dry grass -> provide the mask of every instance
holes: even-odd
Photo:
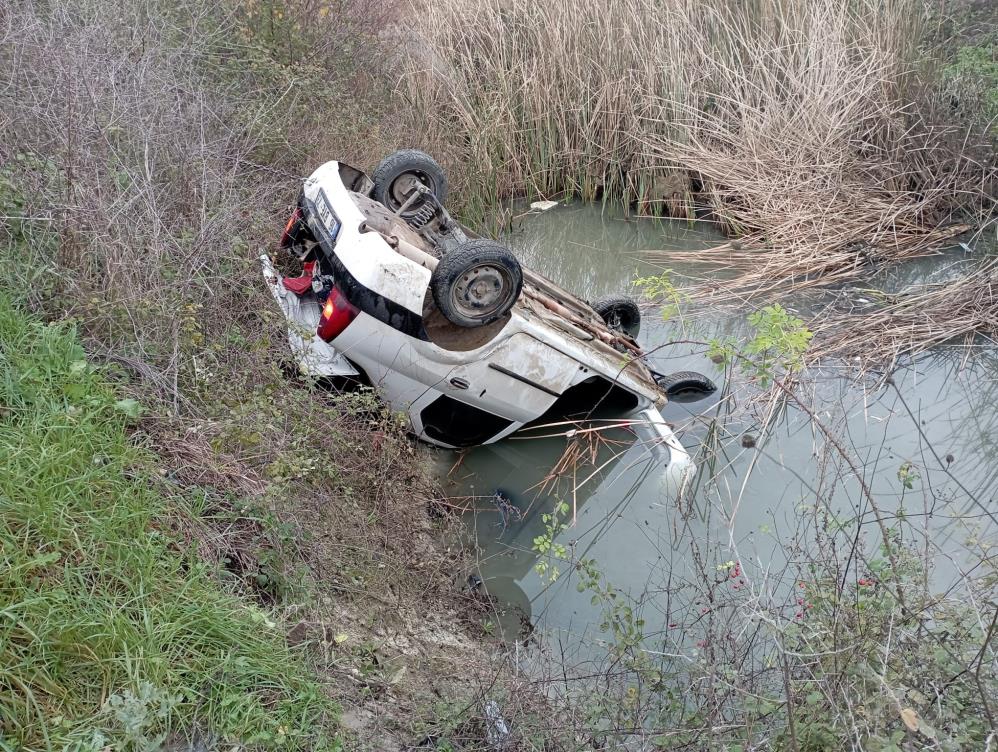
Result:
[[[648,251],[640,254],[642,258],[660,264],[681,262],[705,264],[723,277],[700,282],[683,290],[684,295],[691,301],[718,305],[744,302],[754,298],[770,301],[801,290],[862,279],[875,271],[877,263],[895,263],[933,255],[958,236],[969,229],[967,225],[958,224],[934,229],[910,227],[904,233],[895,228],[885,260],[884,247],[877,248],[852,240],[839,247],[801,246],[795,253],[771,249],[749,249],[744,241],[733,241],[704,251]],[[854,233],[873,229],[870,222],[853,229]],[[842,228],[840,238],[850,237],[848,231]]]
[[[650,139],[651,151],[699,176],[713,216],[740,239],[738,252],[719,255],[737,268],[720,295],[777,294],[807,286],[839,282],[866,274],[870,263],[900,261],[928,254],[967,228],[954,218],[985,215],[994,205],[987,189],[994,184],[994,166],[974,159],[987,153],[968,138],[967,131],[940,111],[939,93],[931,89],[931,71],[919,62],[924,31],[915,5],[902,1],[869,6],[817,1],[774,5],[781,15],[763,14],[766,21],[748,30],[732,8],[706,14],[695,49],[712,49],[721,53],[704,57],[698,65],[718,93],[714,107],[685,107],[684,114],[689,125],[686,140]],[[692,293],[702,299],[717,299],[708,288]]]
[[[60,236],[57,255],[43,260],[53,279],[54,306],[82,319],[86,330],[105,350],[127,358],[171,394],[174,411],[180,411],[199,379],[192,352],[227,319],[222,313],[241,305],[229,296],[232,286],[212,285],[213,280],[240,278],[248,266],[240,262],[258,216],[246,211],[281,193],[273,180],[258,181],[250,165],[256,140],[247,123],[249,101],[232,92],[222,97],[209,79],[212,56],[221,53],[232,28],[217,22],[206,5],[192,3],[146,10],[135,4],[117,8],[58,4],[45,12],[25,4],[12,18],[14,30],[6,55],[4,158],[9,166],[19,154],[18,186],[27,197],[25,215],[50,220]]]
[[[548,195],[568,189],[589,200],[605,190],[619,195],[637,189],[642,167],[648,167],[641,138],[671,124],[660,116],[662,94],[673,90],[673,74],[659,63],[667,56],[661,25],[648,22],[649,11],[641,0],[628,0],[543,3],[445,0],[428,4],[415,16],[420,19],[412,44],[406,90],[414,103],[413,116],[424,119],[434,138],[460,149],[481,174],[479,189],[491,197],[526,191]]]
[[[857,363],[864,369],[872,367],[881,368],[890,373],[898,366],[901,359],[917,355],[937,346],[955,343],[971,344],[977,337],[984,337],[993,343],[998,337],[998,262],[991,259],[955,281],[924,286],[894,295],[882,295],[881,305],[871,309],[825,315],[811,324],[818,334],[806,357],[809,363],[816,364],[835,359],[847,359]]]
[[[759,0],[708,5],[677,0],[653,4],[638,0],[532,3],[521,0],[437,0],[426,5],[406,82],[417,111],[438,139],[452,142],[481,173],[482,190],[491,198],[521,192],[549,195],[565,190],[583,197],[621,199],[679,216],[707,215],[739,238],[753,269],[730,286],[741,294],[803,277],[836,279],[870,259],[893,261],[927,253],[948,235],[943,228],[959,216],[981,216],[993,208],[994,165],[980,132],[954,112],[936,65],[924,47],[928,20],[915,0],[892,0],[878,4],[829,0]]]
[[[256,382],[270,378],[270,360],[259,355],[282,340],[278,317],[267,318],[273,303],[258,281],[257,255],[274,243],[301,176],[320,158],[357,158],[365,165],[387,146],[363,131],[378,118],[384,99],[361,100],[360,93],[375,90],[377,47],[365,46],[388,4],[371,4],[369,18],[351,3],[344,3],[345,18],[320,13],[320,4],[294,1],[217,4],[200,0],[162,2],[17,4],[5,19],[8,31],[0,56],[0,103],[3,131],[0,152],[5,174],[25,200],[20,212],[34,222],[45,222],[60,235],[57,251],[19,270],[18,284],[34,276],[44,284],[30,283],[33,302],[78,317],[96,349],[112,355],[149,385],[150,398],[167,398],[176,414],[218,399],[212,387],[222,372],[256,373]],[[347,56],[346,43],[358,47]]]
[[[192,505],[192,518],[157,514],[154,525],[187,557],[199,559],[226,588],[264,603],[270,619],[288,628],[287,640],[318,652],[323,687],[346,707],[374,704],[363,740],[372,748],[399,747],[378,735],[432,692],[471,691],[480,647],[465,634],[452,578],[462,570],[461,551],[441,552],[436,543],[442,524],[426,514],[432,491],[424,457],[369,394],[334,396],[283,373],[279,365],[286,356],[286,324],[262,282],[257,257],[275,243],[303,176],[319,161],[339,157],[366,167],[396,146],[396,123],[378,125],[389,95],[378,61],[387,51],[375,37],[392,3],[287,1],[215,3],[204,0],[137,0],[111,4],[88,0],[81,3],[7,3],[0,12],[0,283],[47,319],[75,318],[88,353],[107,369],[120,396],[138,399],[145,411],[130,440],[153,449],[164,487]],[[215,674],[193,678],[189,686],[215,686]],[[120,691],[122,680],[108,676],[105,692]],[[50,647],[43,641],[25,648],[40,656]],[[60,723],[54,704],[44,720]],[[82,712],[95,716],[100,702]],[[137,668],[126,679],[144,678]]]

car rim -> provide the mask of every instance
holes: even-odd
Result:
[[[452,288],[451,297],[455,307],[464,315],[476,319],[484,318],[501,308],[512,285],[512,281],[506,271],[499,267],[487,263],[471,268],[459,277]]]
[[[392,183],[390,191],[394,206],[396,210],[404,204],[414,190],[420,185],[424,186],[432,191],[433,189],[431,182],[426,175],[420,172],[406,172],[401,175]]]

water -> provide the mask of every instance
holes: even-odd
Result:
[[[640,339],[657,371],[700,370],[728,388],[730,399],[667,405],[664,413],[700,465],[696,484],[684,492],[662,480],[661,469],[626,431],[609,431],[593,462],[554,483],[549,476],[567,446],[565,437],[529,438],[518,436],[457,455],[441,453],[441,476],[448,495],[473,499],[465,522],[480,551],[479,572],[490,594],[508,607],[491,617],[510,639],[536,628],[568,656],[601,639],[602,608],[570,563],[592,558],[606,581],[640,602],[650,629],[666,631],[675,614],[695,607],[706,575],[728,560],[742,562],[744,588],[775,598],[790,598],[796,558],[812,541],[817,509],[829,509],[842,520],[861,518],[864,537],[874,535],[876,525],[869,501],[849,468],[806,411],[752,402],[757,391],[736,376],[729,384],[699,345],[669,344],[675,340],[747,335],[746,311],[720,310],[691,322],[663,321],[654,309],[645,313]],[[918,360],[881,389],[866,391],[833,367],[804,384],[805,404],[845,449],[890,524],[900,511],[914,527],[930,530],[929,553],[940,588],[958,580],[980,554],[971,542],[993,533],[998,417],[994,408],[998,377],[996,357],[987,351],[966,362],[961,351],[942,349]],[[700,249],[722,241],[707,225],[628,218],[599,206],[570,205],[527,217],[507,240],[525,264],[585,298],[632,292],[632,279],[659,272],[635,253],[647,249]],[[863,284],[892,288],[949,275],[966,257],[959,253],[904,266]],[[546,533],[545,516],[561,501],[575,510],[562,517],[566,527],[553,537],[566,553],[561,561],[539,554],[534,539]],[[709,270],[689,263],[669,266],[681,285],[709,276]],[[517,506],[519,513],[501,513],[491,499],[498,488]],[[822,292],[789,303],[805,311]]]

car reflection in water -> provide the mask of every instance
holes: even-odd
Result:
[[[554,539],[568,548],[570,559],[581,560],[634,497],[640,487],[645,498],[651,483],[659,500],[674,499],[692,480],[692,462],[685,473],[672,471],[654,446],[654,440],[641,425],[623,426],[620,419],[605,418],[585,425],[603,427],[589,433],[581,429],[569,438],[565,435],[575,427],[569,424],[534,427],[496,444],[476,447],[455,458],[444,488],[450,496],[470,496],[466,522],[478,551],[478,571],[469,577],[469,585],[492,598],[498,611],[493,618],[508,641],[523,638],[533,629],[534,607],[550,579],[533,573],[542,556],[535,548],[534,538],[547,535],[548,524],[542,519],[562,500],[570,510],[558,520],[568,526]],[[670,404],[664,417],[689,428],[692,416],[712,409],[716,398],[693,405]],[[598,501],[587,515],[586,505],[612,485],[612,508],[603,509]],[[565,573],[571,562],[546,559]],[[570,528],[573,502],[578,524]],[[573,455],[583,458],[577,464],[565,460]]]

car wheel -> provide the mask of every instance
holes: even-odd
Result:
[[[717,386],[706,376],[697,372],[689,371],[683,371],[670,374],[653,374],[656,382],[669,398],[679,402],[697,401],[711,394],[717,390]]]
[[[610,329],[633,337],[637,336],[640,330],[641,317],[637,303],[632,299],[625,296],[608,296],[597,300],[591,306],[597,312]]]
[[[461,244],[444,255],[431,276],[430,287],[433,298],[439,310],[452,323],[467,328],[484,326],[502,317],[512,308],[522,289],[522,270],[518,261],[508,248],[492,240],[474,239]]]
[[[443,169],[432,157],[421,151],[409,149],[394,152],[382,160],[372,174],[374,184],[373,197],[393,212],[397,212],[404,204],[418,184],[425,186],[442,206],[446,198],[447,182]],[[423,197],[413,202],[401,216],[410,218],[417,214],[427,202]]]

